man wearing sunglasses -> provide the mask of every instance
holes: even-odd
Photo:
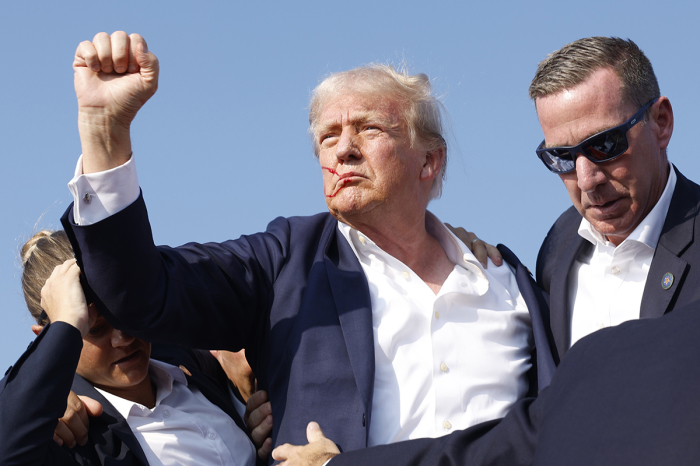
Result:
[[[538,284],[551,295],[551,325],[559,358],[563,357],[577,340],[601,328],[640,318],[658,317],[678,306],[700,298],[700,267],[693,267],[700,259],[700,248],[694,238],[700,205],[700,187],[686,178],[668,162],[666,151],[673,131],[673,112],[668,97],[661,96],[651,63],[633,41],[616,38],[594,37],[576,41],[549,55],[539,66],[530,90],[545,137],[535,152],[546,167],[562,179],[573,204],[554,224],[541,247],[537,263]]]

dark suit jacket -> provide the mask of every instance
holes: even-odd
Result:
[[[650,268],[643,294],[640,312],[640,318],[658,317],[680,305],[700,299],[700,241],[695,242],[696,235],[700,233],[700,186],[689,180],[674,167],[677,175],[677,181],[668,212]],[[580,253],[586,248],[594,247],[577,233],[582,217],[573,206],[560,216],[548,233],[539,252],[537,263],[537,282],[550,295],[551,327],[559,358],[563,357],[570,345],[571,312],[569,308],[568,275]],[[667,272],[673,273],[674,281],[670,289],[664,290],[661,285],[662,279]]]
[[[70,207],[62,219],[91,294],[108,320],[131,334],[157,341],[175,341],[191,347],[238,350],[244,348],[261,388],[268,390],[274,415],[273,440],[275,445],[283,443],[306,444],[306,425],[314,419],[345,451],[366,447],[370,423],[374,377],[374,343],[368,284],[360,264],[347,241],[338,231],[336,220],[328,212],[309,217],[277,218],[264,232],[217,244],[189,244],[176,248],[154,246],[143,197],[139,197],[130,207],[94,225],[76,227]],[[540,308],[547,301],[518,262],[518,283],[532,315],[536,341],[548,341],[540,315]],[[554,367],[549,348],[539,349],[535,364],[549,369],[542,371],[546,376]]]
[[[687,466],[700,464],[700,404],[697,400],[700,389],[700,339],[697,334],[700,327],[700,301],[676,308],[673,313],[656,320],[637,320],[596,332],[582,339],[571,349],[557,370],[550,386],[536,399],[521,399],[503,420],[486,423],[436,439],[420,439],[345,453],[332,460],[329,466],[386,466],[455,466],[459,465],[538,466]]]
[[[79,331],[68,324],[57,322],[46,327],[12,368],[8,370],[0,385],[0,465],[57,464],[114,465],[148,465],[143,450],[123,417],[90,383],[75,373],[82,346],[82,340]],[[191,375],[185,374],[190,385],[195,387],[233,419],[245,433],[245,427],[232,402],[224,381],[221,376],[223,372],[214,358],[192,350],[160,345],[152,354],[153,358],[186,368]],[[78,395],[86,395],[100,402],[104,408],[102,416],[91,418],[87,445],[70,449],[60,447],[52,440],[57,418],[62,417],[66,407],[66,401],[70,388]]]

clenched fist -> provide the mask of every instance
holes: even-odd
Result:
[[[90,173],[110,169],[125,163],[131,155],[130,125],[139,110],[157,90],[159,66],[157,58],[150,52],[144,39],[138,34],[127,35],[124,31],[117,31],[112,34],[98,33],[92,41],[83,41],[77,48],[73,65],[75,75],[74,80],[79,109],[79,127],[83,152],[83,173]]]

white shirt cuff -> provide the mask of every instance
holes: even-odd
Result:
[[[75,224],[80,225],[91,225],[107,218],[121,211],[138,199],[140,191],[133,154],[127,162],[120,166],[109,170],[88,174],[83,174],[82,154],[78,161],[73,179],[68,183],[68,187],[73,195],[74,201],[73,213]]]

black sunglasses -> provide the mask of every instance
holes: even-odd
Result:
[[[536,154],[550,171],[559,174],[568,173],[576,169],[576,156],[580,153],[594,163],[600,163],[610,161],[623,154],[629,146],[626,134],[633,126],[641,120],[645,111],[658,100],[658,96],[646,104],[626,122],[618,126],[605,130],[586,139],[576,146],[546,148],[544,139],[536,150]]]

